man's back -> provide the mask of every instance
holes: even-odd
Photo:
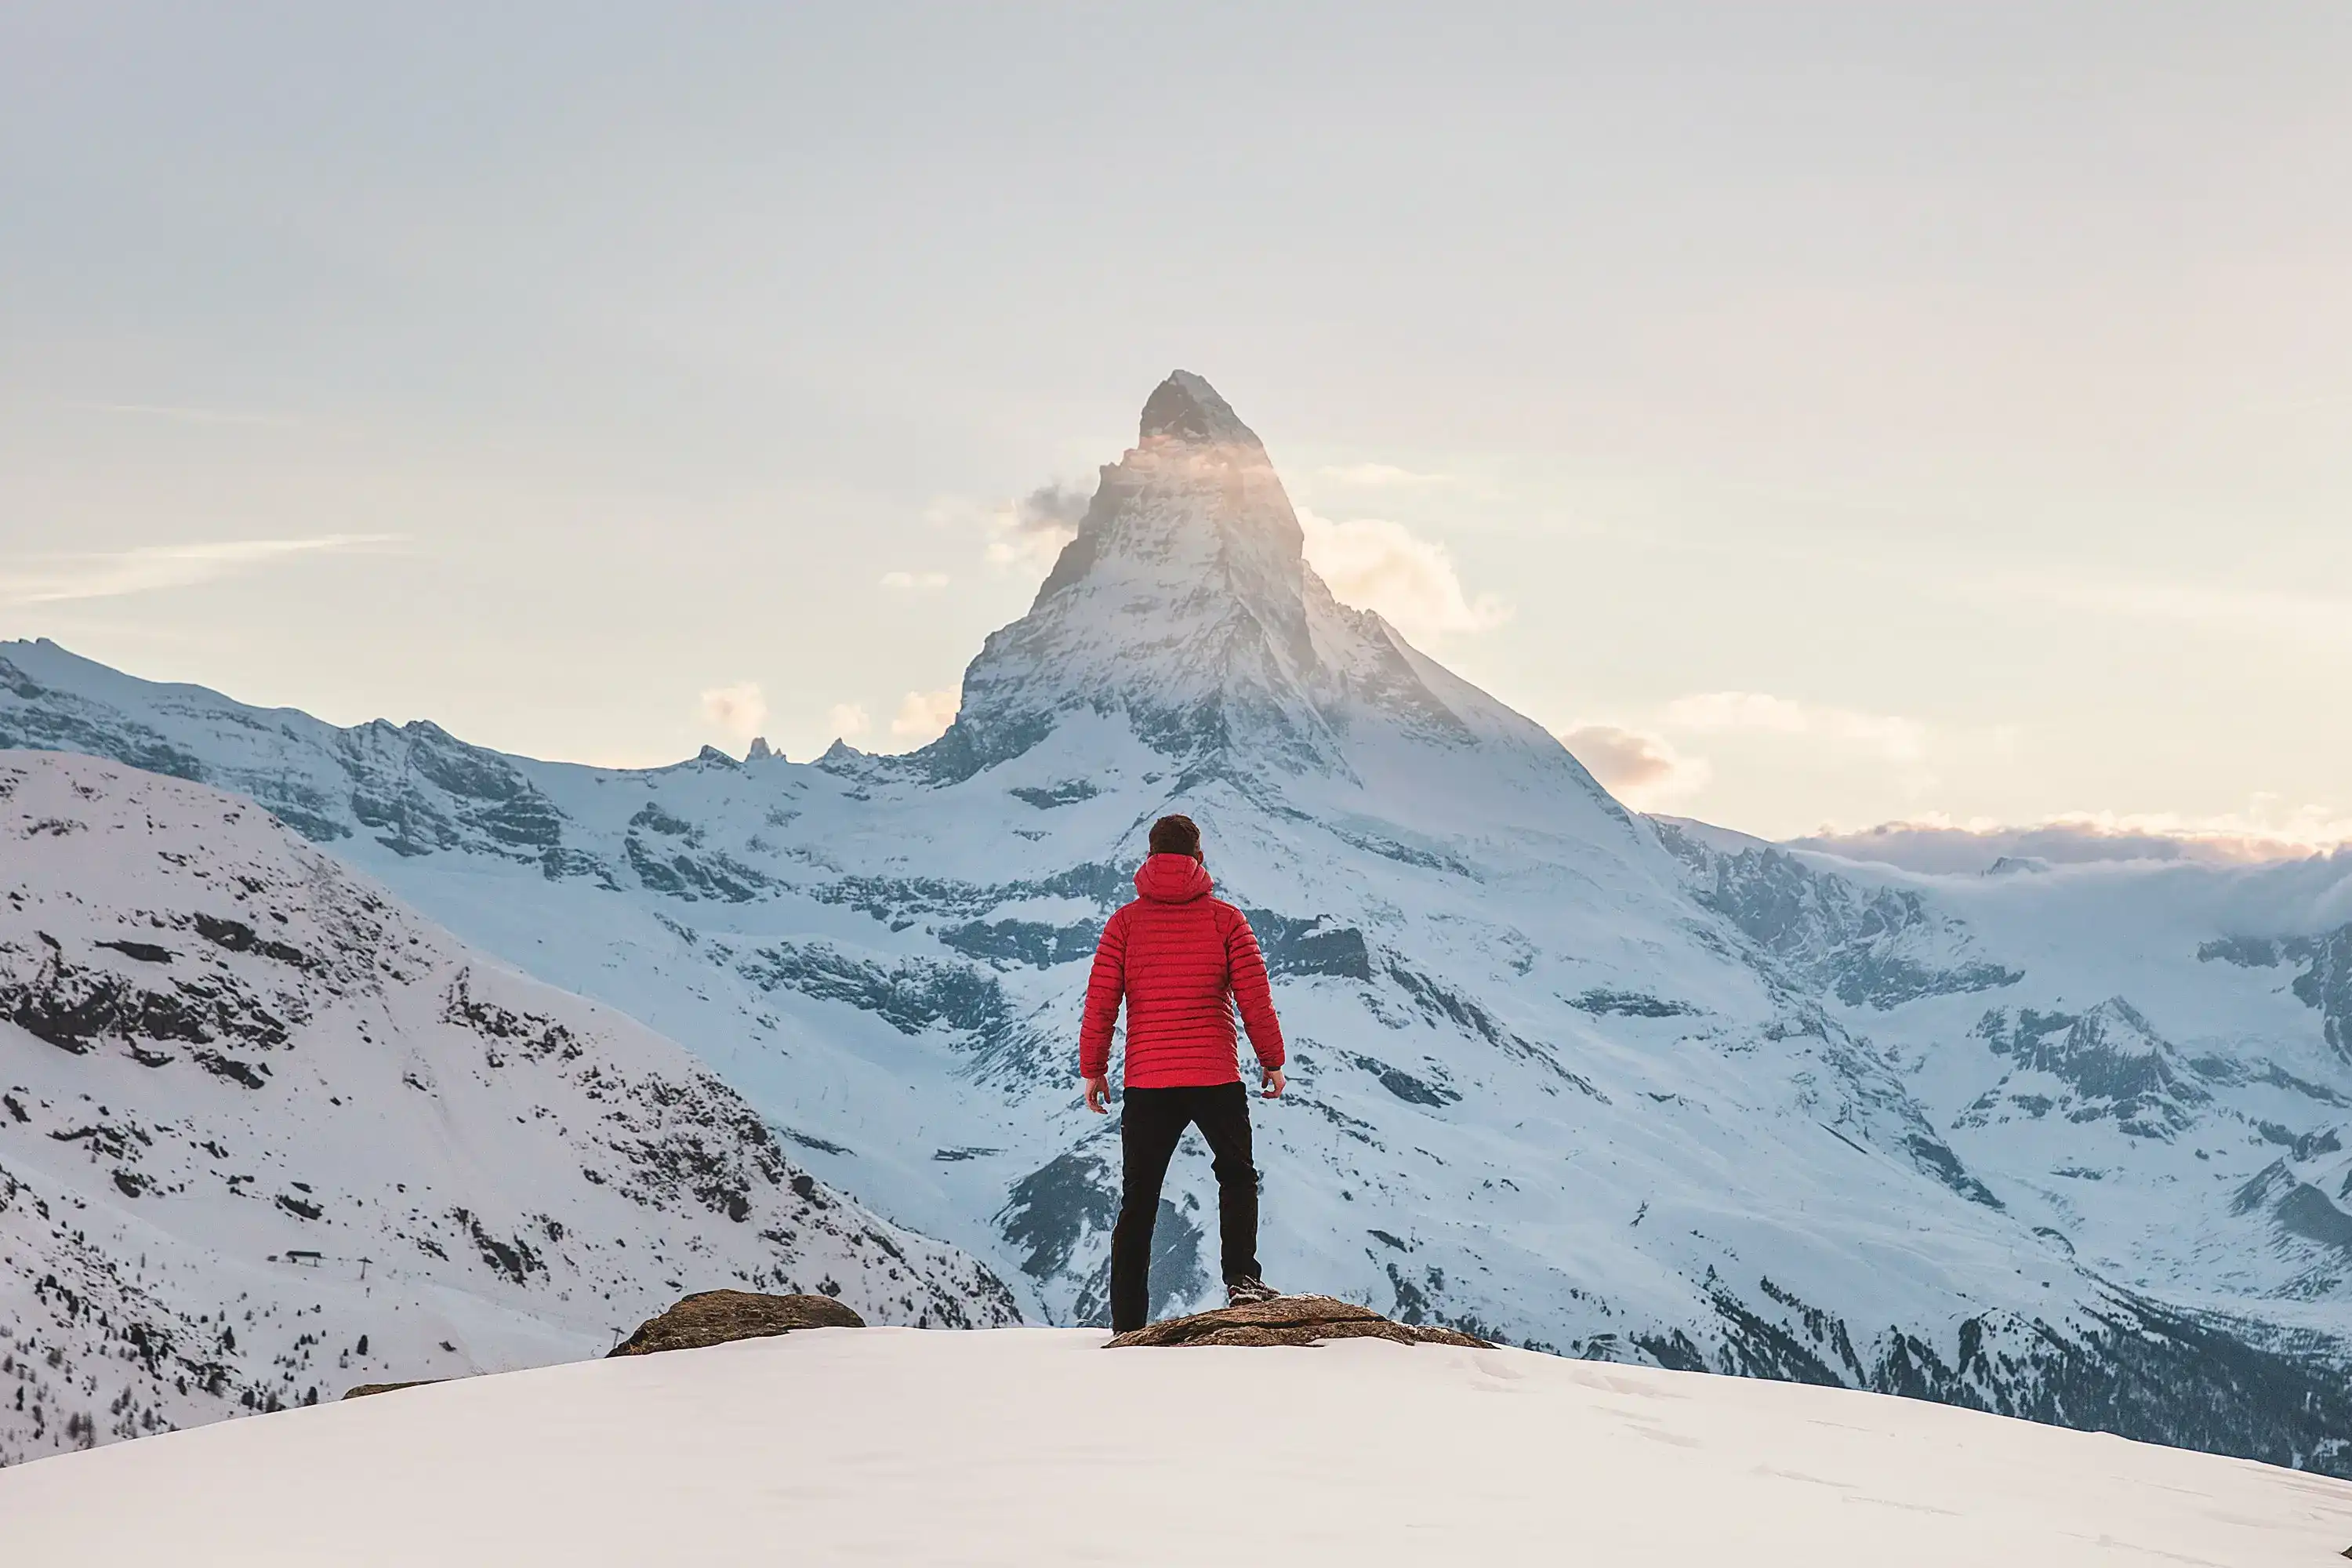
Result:
[[[1157,853],[1147,859],[1135,877],[1139,898],[1113,914],[1102,935],[1089,984],[1081,1038],[1081,1070],[1088,1078],[1107,1074],[1112,1026],[1123,1000],[1128,1016],[1125,1081],[1129,1089],[1216,1085],[1237,1082],[1235,1007],[1264,1068],[1280,1068],[1285,1053],[1262,955],[1244,915],[1234,905],[1210,896],[1214,883],[1200,862],[1189,856]]]

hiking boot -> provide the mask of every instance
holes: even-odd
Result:
[[[1272,1300],[1280,1297],[1282,1292],[1267,1285],[1258,1278],[1250,1277],[1227,1282],[1228,1307]]]

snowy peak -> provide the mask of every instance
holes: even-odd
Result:
[[[1320,655],[1309,602],[1328,599],[1304,563],[1304,537],[1279,478],[1259,440],[1204,379],[1180,370],[1154,390],[1141,415],[1139,444],[1107,467],[1076,535],[1064,550],[1024,619],[994,634],[966,672],[961,718],[929,761],[956,779],[1027,751],[1081,711],[1120,719],[1151,750],[1185,769],[1249,756],[1298,771],[1345,773],[1335,735],[1314,699]]]
[[[1543,730],[1425,659],[1375,615],[1339,605],[1305,560],[1304,534],[1275,465],[1258,438],[1205,379],[1180,369],[1150,393],[1139,422],[1139,445],[1102,468],[1098,490],[1024,618],[993,635],[966,673],[958,722],[917,764],[932,781],[955,782],[1032,751],[1085,714],[1113,721],[1185,779],[1307,776],[1362,784],[1370,752],[1430,761],[1433,752],[1517,752],[1512,769],[1537,794],[1570,796],[1622,816]]]
[[[1205,379],[1189,371],[1174,370],[1153,392],[1144,405],[1139,423],[1139,440],[1146,447],[1161,440],[1211,445],[1228,444],[1264,449],[1258,438]]]
[[[1281,482],[1258,438],[1206,381],[1180,370],[1153,391],[1141,414],[1139,446],[1102,469],[1100,485],[1072,543],[1066,547],[1037,596],[1039,609],[1081,581],[1104,588],[1140,588],[1170,605],[1196,597],[1203,609],[1220,588],[1261,618],[1285,623],[1294,637],[1303,629],[1303,536]]]

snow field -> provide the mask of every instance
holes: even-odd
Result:
[[[1101,1351],[1102,1334],[1080,1330],[815,1331],[693,1352],[489,1376],[180,1433],[0,1472],[0,1508],[13,1560],[230,1564],[635,1564],[706,1561],[1054,1565],[1237,1562],[1378,1564],[1570,1563],[1763,1567],[1854,1564],[2255,1568],[2331,1560],[2352,1538],[2352,1484],[1878,1394],[1574,1362],[1510,1350],[1475,1352],[1360,1342],[1302,1350]]]

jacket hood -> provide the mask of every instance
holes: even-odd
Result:
[[[1207,895],[1215,885],[1203,866],[1186,854],[1156,854],[1149,857],[1135,875],[1134,883],[1139,897],[1160,902],[1184,902]]]

